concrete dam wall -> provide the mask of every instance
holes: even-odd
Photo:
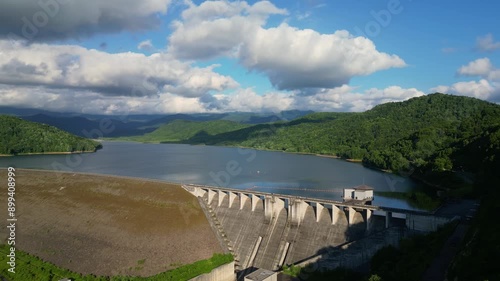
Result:
[[[184,187],[189,191],[201,199],[204,209],[208,211],[220,235],[225,241],[227,247],[235,257],[236,270],[242,270],[250,268],[262,268],[275,271],[285,264],[294,264],[308,259],[319,254],[326,249],[363,237],[369,231],[379,228],[384,228],[384,218],[372,219],[370,210],[342,206],[328,205],[300,200],[246,194],[189,188]]]

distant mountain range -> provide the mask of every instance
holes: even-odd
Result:
[[[0,107],[0,114],[13,115],[29,121],[47,124],[79,136],[92,138],[109,137],[139,136],[152,132],[161,126],[177,120],[202,122],[203,121],[215,121],[219,120],[230,121],[243,124],[256,124],[280,121],[289,121],[304,116],[314,111],[302,111],[296,110],[284,111],[277,113],[251,113],[247,112],[213,113],[180,114],[162,115],[130,115],[126,116],[118,115],[99,115],[68,113],[61,113],[53,112],[37,109],[29,109],[9,107]]]

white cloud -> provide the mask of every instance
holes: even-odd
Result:
[[[363,37],[354,37],[346,31],[338,31],[332,34],[322,34],[308,29],[302,30],[283,23],[276,27],[266,29],[267,18],[274,14],[284,15],[287,11],[279,9],[267,1],[258,2],[251,6],[244,2],[208,1],[197,6],[193,4],[182,13],[182,20],[174,23],[174,32],[170,37],[168,51],[177,57],[187,59],[207,59],[222,56],[229,56],[237,58],[248,69],[257,71],[267,75],[274,86],[279,89],[330,88],[337,87],[347,83],[354,76],[367,75],[377,71],[395,67],[405,67],[405,62],[397,56],[379,52],[371,40]]]
[[[263,112],[278,112],[284,110],[293,109],[294,97],[290,94],[279,92],[272,92],[261,95],[256,94],[252,89],[248,88],[246,89],[241,89],[229,95],[221,95],[223,94],[214,95],[214,98],[206,105],[210,108],[212,107],[222,111]]]
[[[273,92],[267,93],[261,96],[256,94],[252,89],[243,89],[231,95],[216,95],[206,103],[208,107],[223,111],[278,111],[294,109],[321,111],[354,111],[358,112],[368,110],[381,103],[403,101],[415,97],[424,95],[424,93],[413,88],[408,89],[404,89],[398,86],[393,86],[383,89],[370,89],[363,92],[358,92],[353,88],[347,85],[331,89],[324,89],[320,90],[315,94],[304,95],[298,91],[290,94],[279,92]]]
[[[431,89],[431,91],[451,94],[465,96],[473,97],[494,102],[500,102],[500,69],[498,69],[491,63],[490,59],[485,57],[472,61],[466,65],[461,66],[457,71],[457,74],[461,76],[475,76],[483,78],[478,81],[463,81],[455,83],[451,85],[440,85]]]
[[[151,51],[155,48],[154,47],[151,40],[146,40],[141,42],[140,42],[137,47],[137,49],[147,51]]]
[[[492,64],[489,58],[482,58],[471,62],[467,65],[460,67],[457,72],[459,75],[468,76],[479,76],[488,80],[500,80],[500,69],[495,68]]]
[[[482,58],[471,62],[467,65],[463,66],[458,69],[458,73],[459,75],[470,76],[488,76],[489,73],[493,70],[493,66],[490,61],[489,58]]]
[[[29,40],[51,40],[71,38],[82,38],[98,33],[147,30],[158,26],[160,22],[157,15],[166,13],[171,0],[108,0],[104,1],[98,0],[77,1],[73,0],[47,0],[43,1],[21,0],[14,1],[2,1],[0,12],[0,37],[15,36]]]
[[[25,108],[37,108],[57,112],[70,112],[92,114],[142,114],[146,113],[151,114],[178,113],[189,113],[206,112],[207,110],[198,98],[193,98],[180,96],[168,93],[162,93],[156,96],[130,97],[125,98],[116,96],[103,96],[102,94],[90,91],[71,91],[63,89],[51,89],[43,87],[11,86],[4,85],[0,87],[0,103],[4,106],[9,106]]]
[[[265,1],[258,2],[251,6],[244,1],[231,2],[223,1],[206,1],[197,6],[193,4],[182,13],[182,21],[175,21],[173,25],[175,30],[169,39],[169,52],[180,58],[189,59],[208,59],[224,55],[231,56],[246,37],[251,36],[251,33],[258,27],[265,24],[267,17],[272,14],[286,14],[287,10],[279,9],[269,2]]]
[[[260,95],[250,88],[236,90],[228,94],[208,94],[201,97],[195,97],[181,96],[167,92],[151,96],[134,96],[125,98],[117,96],[105,96],[100,93],[88,90],[77,91],[64,89],[55,89],[38,86],[16,86],[0,85],[0,105],[33,108],[40,108],[44,110],[97,114],[155,114],[240,111],[241,112],[276,112],[293,109],[323,111],[365,111],[381,103],[401,101],[424,95],[416,89],[404,89],[397,86],[393,86],[383,89],[370,89],[359,93],[352,87],[345,85],[337,88],[320,90],[317,94],[304,95],[299,92],[288,93],[280,92],[270,92]]]
[[[405,67],[405,62],[397,56],[378,52],[372,41],[363,37],[354,37],[346,31],[338,31],[332,34],[322,34],[309,29],[301,30],[290,26],[284,23],[275,28],[258,28],[254,37],[243,44],[240,50],[240,59],[244,65],[250,69],[265,73],[276,88],[285,90],[311,88],[332,88],[348,83],[352,77],[370,74],[377,71],[395,67]]]
[[[500,92],[500,86],[496,83],[491,83],[484,79],[479,80],[481,81],[477,81],[459,82],[454,84],[450,86],[441,85],[430,90],[436,92],[447,93],[451,94],[458,95],[473,97],[485,100],[489,100],[493,101],[497,99]]]
[[[476,43],[476,48],[481,51],[485,51],[488,52],[500,49],[500,42],[495,42],[492,34],[487,34],[487,35],[480,37],[477,38]]]
[[[161,94],[166,90],[181,96],[201,96],[211,91],[219,91],[237,87],[238,83],[230,77],[221,75],[213,71],[214,66],[202,68],[195,67],[190,64],[176,60],[170,55],[163,53],[157,53],[147,56],[143,54],[130,52],[112,54],[96,50],[73,45],[21,44],[0,40],[0,83],[10,85],[37,85],[52,88],[63,88],[95,91],[105,95],[128,96],[139,96]]]
[[[317,111],[349,111],[360,112],[368,110],[381,103],[394,102],[398,102],[425,95],[424,93],[414,88],[405,89],[398,86],[392,86],[382,89],[373,88],[362,92],[356,92],[354,88],[344,85],[340,87],[332,89],[325,89],[314,95],[302,96],[298,96],[295,101],[295,106],[305,105],[305,109],[309,109]]]

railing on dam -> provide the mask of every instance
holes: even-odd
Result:
[[[435,229],[434,224],[435,218],[432,212],[371,205],[360,202],[355,200],[351,201],[341,201],[280,194],[250,190],[246,190],[223,187],[218,187],[203,185],[187,184],[182,187],[197,197],[202,197],[206,194],[208,194],[207,198],[209,205],[217,195],[219,208],[227,195],[230,209],[233,205],[236,198],[239,198],[239,209],[242,210],[246,202],[250,202],[252,212],[259,204],[263,205],[265,221],[270,221],[279,214],[282,210],[286,210],[288,215],[288,221],[293,225],[298,225],[302,223],[305,217],[305,213],[309,207],[313,208],[315,215],[316,221],[319,222],[322,216],[328,215],[332,225],[336,224],[344,215],[349,226],[353,223],[357,212],[361,213],[366,225],[366,230],[370,229],[371,221],[373,216],[380,216],[385,217],[385,226],[390,227],[393,219],[405,219],[406,223],[409,228],[418,229],[413,226],[422,224],[414,224],[413,221],[432,221],[432,227],[427,227],[430,229]],[[323,213],[324,209],[328,213]]]
[[[291,195],[258,191],[243,189],[239,189],[223,187],[219,187],[204,185],[186,184],[182,186],[190,192],[193,193],[194,188],[199,188],[208,190],[225,192],[227,194],[231,193],[255,196],[262,198],[269,196],[276,198],[288,200],[300,200],[309,203],[315,203],[323,205],[334,205],[340,207],[349,207],[374,211],[379,211],[404,214],[425,215],[433,215],[433,212],[418,210],[411,210],[399,208],[380,206],[363,204],[355,201],[346,202],[342,201],[315,198]]]
[[[317,255],[322,249],[326,249],[381,230],[394,226],[405,226],[409,229],[424,231],[431,231],[450,220],[435,216],[430,212],[410,210],[364,204],[357,201],[341,201],[272,193],[268,192],[202,185],[187,184],[181,186],[199,199],[200,204],[208,206],[211,211],[206,214],[208,219],[216,218],[215,223],[227,238],[228,247],[234,250],[239,268],[244,269],[254,266],[271,270],[276,270],[284,264],[291,264]]]

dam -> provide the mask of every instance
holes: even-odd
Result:
[[[434,231],[441,225],[447,223],[450,219],[435,216],[428,212],[383,207],[371,205],[373,198],[373,189],[370,196],[357,198],[363,192],[369,192],[370,188],[364,186],[344,190],[344,200],[340,201],[319,199],[254,191],[198,185],[183,185],[184,189],[197,197],[222,246],[235,257],[235,272],[251,271],[256,268],[278,271],[285,265],[296,264],[304,264],[317,261],[319,257],[324,257],[325,252],[332,252],[332,249],[342,249],[365,237],[374,236],[379,232],[379,239],[385,239],[382,231],[398,226],[416,231]],[[380,249],[385,242],[380,241]],[[400,239],[393,239],[392,244]]]

